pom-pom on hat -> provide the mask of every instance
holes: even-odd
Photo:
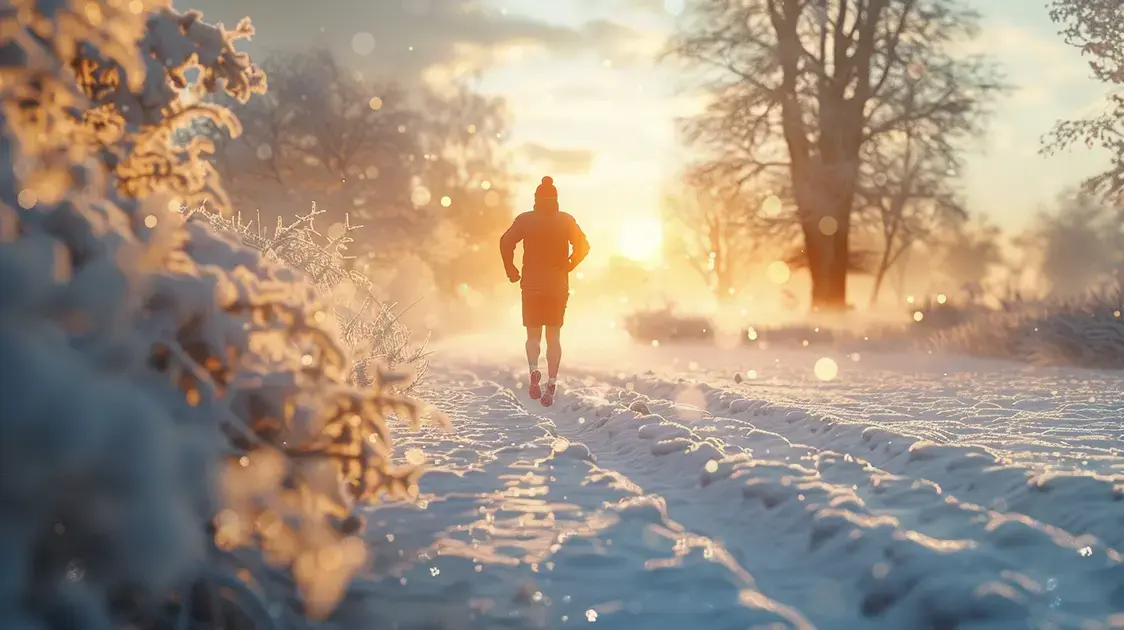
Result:
[[[556,200],[558,197],[558,192],[554,185],[553,180],[550,176],[544,176],[541,183],[537,188],[535,194],[535,199],[543,199]]]

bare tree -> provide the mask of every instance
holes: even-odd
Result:
[[[961,198],[953,184],[962,166],[962,159],[956,143],[966,132],[981,129],[983,117],[969,108],[941,121],[909,114],[918,108],[920,84],[912,83],[904,87],[899,104],[906,122],[896,132],[885,134],[867,145],[860,171],[860,181],[855,203],[861,225],[867,218],[880,243],[880,251],[873,269],[874,281],[870,302],[875,305],[889,270],[900,262],[905,254],[921,242],[932,241],[968,217]]]
[[[267,96],[242,105],[230,105],[244,125],[242,137],[224,142],[215,155],[215,166],[237,207],[245,214],[256,211],[267,229],[279,218],[306,211],[314,201],[325,212],[321,229],[347,220],[366,227],[356,233],[359,249],[370,249],[377,238],[380,249],[411,241],[431,228],[426,212],[415,210],[414,191],[423,169],[423,158],[415,128],[421,119],[403,89],[366,80],[346,70],[328,52],[315,50],[297,53],[274,53],[263,61],[270,80]]]
[[[276,52],[263,63],[271,79],[267,97],[242,106],[231,104],[246,128],[239,140],[226,142],[216,157],[216,168],[246,218],[271,226],[278,218],[306,212],[313,201],[323,213],[315,227],[333,236],[349,223],[354,227],[354,266],[385,280],[389,297],[411,301],[427,296],[458,300],[488,290],[504,278],[495,272],[492,244],[510,223],[509,179],[502,153],[508,123],[504,100],[482,95],[463,83],[438,92],[422,87],[407,90],[370,79],[346,68],[327,51]],[[416,262],[421,276],[410,277],[402,263],[405,255]]]
[[[426,92],[420,99],[419,139],[424,159],[422,177],[442,206],[437,215],[444,226],[455,233],[465,242],[465,246],[439,263],[439,283],[444,291],[455,292],[465,284],[478,288],[501,276],[495,273],[494,252],[490,244],[495,242],[509,225],[513,213],[510,196],[511,180],[502,150],[507,135],[508,117],[505,100],[481,95],[466,84],[459,84],[437,92]]]
[[[699,0],[691,3],[682,32],[675,38],[668,53],[706,72],[712,103],[703,115],[687,123],[688,139],[708,149],[733,181],[743,181],[765,172],[781,170],[790,177],[812,279],[812,305],[821,310],[844,310],[852,213],[861,182],[861,164],[869,144],[920,119],[947,126],[967,112],[981,109],[999,86],[987,58],[963,54],[962,44],[976,33],[977,14],[960,8],[955,0]],[[908,111],[895,105],[910,84],[918,84],[916,106]],[[830,218],[834,228],[826,235],[820,228],[823,218]]]
[[[665,221],[669,228],[668,250],[672,256],[681,256],[704,281],[719,303],[730,302],[745,281],[749,265],[783,240],[785,222],[762,216],[759,210],[767,194],[746,195],[732,186],[723,187],[714,182],[714,175],[693,176],[680,190],[665,195],[664,206]]]

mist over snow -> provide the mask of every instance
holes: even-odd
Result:
[[[1124,218],[1121,159],[1030,208],[1017,230],[966,192],[969,147],[998,126],[1004,152],[1011,128],[996,109],[1009,94],[995,52],[1018,47],[1061,87],[1074,85],[1054,45],[1081,49],[1093,81],[1112,91],[1121,80],[1120,4],[1111,0],[1054,0],[1049,18],[1062,32],[1053,45],[996,29],[991,46],[980,44],[980,18],[953,1],[834,0],[775,13],[759,0],[388,1],[202,0],[173,8],[161,0],[9,0],[0,6],[0,605],[0,630],[570,629],[1087,630],[1124,627]],[[572,272],[555,405],[533,399],[518,290],[499,259],[499,238],[531,201],[542,170],[552,172],[566,210],[591,233],[592,257]],[[1122,100],[1042,129],[1044,154],[1082,146],[1118,157]],[[694,84],[661,93],[656,55]],[[512,59],[542,59],[536,74]]]

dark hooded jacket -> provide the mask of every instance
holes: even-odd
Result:
[[[500,240],[500,248],[505,270],[509,278],[515,278],[518,272],[514,264],[514,254],[517,243],[523,242],[521,289],[526,294],[563,297],[569,294],[568,276],[588,255],[590,247],[587,237],[570,214],[560,211],[556,202],[536,203],[535,210],[518,215]]]

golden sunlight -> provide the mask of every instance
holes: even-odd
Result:
[[[662,221],[656,217],[634,217],[623,220],[620,224],[618,230],[617,250],[623,256],[631,260],[639,262],[650,262],[657,258],[663,243],[663,228]]]

